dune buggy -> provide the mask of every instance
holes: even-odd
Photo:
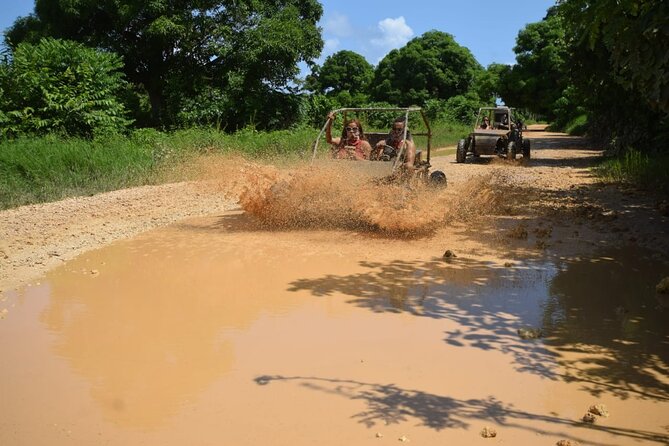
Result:
[[[363,126],[365,138],[374,149],[380,141],[386,142],[390,135],[389,131],[371,131],[367,129],[382,126],[389,128],[398,113],[404,116],[404,130],[403,139],[413,139],[416,144],[416,156],[411,170],[412,176],[420,179],[427,183],[446,186],[446,175],[441,171],[430,171],[431,166],[430,161],[432,134],[429,123],[422,109],[417,107],[402,108],[380,107],[373,107],[369,108],[344,108],[333,110],[330,114],[342,116],[344,124],[352,116],[359,118]],[[406,178],[405,153],[405,146],[397,149],[382,143],[382,152],[373,155],[368,159],[355,161],[356,165],[361,169],[374,176],[390,178]],[[326,122],[313,145],[312,162],[316,159],[320,140],[327,127],[328,123]],[[409,130],[410,115],[422,124],[420,131],[413,131]],[[425,140],[424,150],[419,148],[414,137],[418,137]]]
[[[467,139],[461,139],[458,143],[456,153],[456,163],[464,163],[470,153],[474,158],[484,155],[496,155],[511,160],[515,159],[518,154],[522,154],[524,159],[529,159],[531,155],[530,139],[523,139],[523,123],[514,116],[514,109],[510,107],[500,106],[496,107],[480,107],[474,128]]]

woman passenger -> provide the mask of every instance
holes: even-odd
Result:
[[[331,126],[335,116],[330,112],[326,126],[326,139],[327,143],[332,145],[332,152],[333,158],[340,159],[347,159],[360,160],[369,159],[372,148],[364,136],[364,132],[361,123],[356,119],[348,120],[345,124],[341,137],[337,138],[332,138],[331,131]]]

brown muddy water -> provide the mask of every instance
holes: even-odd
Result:
[[[445,228],[429,237],[405,240],[353,230],[267,230],[240,211],[176,224],[82,255],[28,287],[5,294],[2,306],[9,310],[0,322],[0,445],[287,445],[396,444],[399,440],[428,445],[510,444],[517,445],[554,445],[562,439],[589,445],[667,445],[669,435],[669,302],[657,298],[653,288],[668,270],[648,253],[631,249],[596,253],[580,258],[517,260],[511,267],[482,254],[443,259]],[[590,425],[580,421],[591,405],[605,404],[611,414]],[[540,339],[522,339],[517,332],[524,327],[542,331]],[[485,439],[479,434],[484,427],[496,429],[497,437]]]

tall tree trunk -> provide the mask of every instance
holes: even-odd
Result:
[[[151,115],[152,125],[155,127],[159,127],[163,124],[162,120],[164,103],[163,102],[163,94],[160,82],[149,81],[146,85],[146,87],[149,97],[151,108]]]

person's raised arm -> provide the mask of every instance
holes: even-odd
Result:
[[[326,142],[329,144],[335,144],[339,143],[339,139],[335,142],[332,137],[331,133],[331,129],[332,123],[334,120],[334,114],[330,112],[327,116],[326,129],[325,128]]]

